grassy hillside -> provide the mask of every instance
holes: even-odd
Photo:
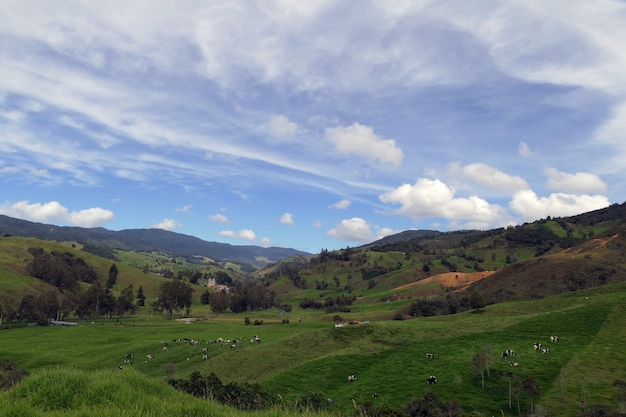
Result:
[[[311,393],[333,400],[332,409],[346,416],[355,414],[355,404],[401,407],[432,392],[442,401],[458,401],[467,415],[516,415],[529,412],[536,405],[548,415],[576,415],[598,403],[614,411],[626,411],[626,314],[626,236],[621,206],[569,219],[547,219],[515,228],[481,231],[410,233],[367,246],[286,259],[248,275],[233,264],[231,269],[202,256],[176,256],[163,252],[115,251],[116,261],[82,251],[82,244],[13,237],[0,237],[0,306],[15,305],[23,295],[48,291],[52,286],[26,275],[31,247],[42,247],[45,251],[69,252],[84,259],[95,271],[103,284],[114,262],[120,274],[112,291],[117,296],[125,286],[143,287],[147,304],[130,317],[85,320],[72,327],[27,326],[19,322],[4,324],[0,360],[10,359],[31,374],[21,385],[0,396],[0,415],[35,415],[65,411],[79,415],[106,415],[111,410],[134,410],[143,415],[197,415],[195,400],[174,391],[163,382],[171,378],[189,378],[195,370],[206,376],[213,372],[225,383],[255,382],[289,405]],[[150,308],[165,280],[161,271],[186,275],[191,269],[209,273],[227,272],[234,280],[259,282],[274,292],[277,306],[268,310],[217,314],[199,301],[204,281],[194,285],[194,302],[189,315],[170,317]],[[151,409],[139,393],[139,409],[128,405],[124,396],[112,395],[90,377],[103,378],[111,386],[136,392],[139,378],[145,378],[158,397],[170,398],[171,404],[159,402]],[[471,312],[468,299],[474,291],[488,303],[485,309]],[[75,385],[94,384],[92,400],[77,397]],[[499,354],[507,348],[516,351],[514,368]],[[548,355],[537,352],[532,346],[538,341],[550,349]],[[539,393],[532,394],[525,389],[529,381],[537,381]],[[484,386],[475,358],[483,354]],[[232,409],[212,408],[209,414],[235,413]],[[110,403],[101,414],[96,411],[106,397]],[[288,408],[272,410],[275,415],[290,415]],[[437,385],[425,384],[429,375],[437,376]],[[44,378],[65,389],[46,386]],[[434,353],[436,360],[426,360],[425,352]],[[561,341],[550,344],[551,335],[558,335]],[[347,305],[332,304],[339,299],[349,301]],[[349,383],[346,376],[354,374],[358,379]],[[44,386],[37,393],[33,380]],[[335,323],[358,323],[335,328]]]
[[[194,370],[206,375],[213,371],[225,382],[236,381],[257,382],[289,402],[308,392],[319,392],[334,400],[333,408],[345,414],[353,414],[353,400],[360,404],[370,400],[373,392],[378,393],[377,403],[400,406],[432,390],[441,400],[459,400],[466,412],[476,411],[489,415],[504,411],[506,415],[516,415],[517,397],[512,397],[513,409],[508,408],[508,372],[514,372],[513,383],[531,376],[536,378],[541,388],[540,396],[534,400],[552,415],[577,415],[582,395],[589,406],[600,403],[617,409],[620,405],[621,388],[612,383],[625,377],[623,344],[626,315],[626,286],[619,284],[598,289],[529,302],[511,302],[490,306],[482,313],[467,313],[399,321],[379,321],[336,328],[322,316],[296,310],[289,314],[290,323],[279,324],[277,311],[254,313],[251,317],[265,320],[263,326],[245,325],[241,316],[235,314],[189,323],[147,316],[132,319],[89,322],[73,327],[29,327],[2,331],[3,345],[0,359],[11,358],[30,372],[72,369],[108,372],[134,370],[158,382],[170,377],[187,378]],[[487,349],[493,364],[483,390],[479,373],[472,366],[473,355]],[[242,340],[234,350],[207,343],[220,337]],[[514,349],[519,367],[512,368],[499,355],[503,349]],[[525,412],[530,406],[530,397],[522,390],[519,394],[520,408]],[[533,350],[534,342],[541,342],[551,350],[545,356]],[[198,345],[172,342],[180,337],[200,340]],[[123,362],[125,353],[132,353],[135,359],[131,367]],[[430,375],[437,375],[438,385],[426,385],[425,380]],[[560,342],[550,345],[549,335],[559,335]],[[426,361],[425,352],[434,352],[436,359]],[[349,383],[345,378],[351,374],[357,375],[357,381]],[[161,340],[170,342],[166,352],[161,349]],[[207,347],[208,360],[202,360],[202,347]],[[249,342],[251,335],[259,335],[261,342]],[[146,362],[146,354],[155,354],[153,361]]]

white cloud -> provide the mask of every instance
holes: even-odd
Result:
[[[293,215],[292,214],[287,212],[282,215],[280,219],[280,223],[289,225],[293,225],[294,223]]]
[[[525,190],[517,193],[509,204],[510,208],[521,216],[526,221],[534,221],[548,216],[557,217],[571,216],[604,208],[611,205],[606,197],[597,195],[593,196],[558,193],[551,194],[547,197],[539,197],[531,190]]]
[[[522,141],[521,141],[518,148],[518,154],[523,157],[535,159],[540,157],[539,153],[530,149],[526,142]]]
[[[573,174],[558,171],[554,168],[547,168],[545,172],[548,178],[547,183],[547,187],[552,190],[556,190],[565,192],[578,194],[593,193],[601,193],[607,191],[607,185],[595,174],[580,172]]]
[[[177,208],[176,207],[174,211],[177,212],[187,213],[191,210],[192,206],[193,205],[185,205],[185,206]]]
[[[238,239],[242,239],[252,241],[254,240],[256,236],[253,230],[247,229],[242,229],[238,231],[227,230],[218,232],[218,236]]]
[[[263,247],[270,247],[270,239],[266,237],[263,237],[259,239],[259,245]]]
[[[228,217],[222,214],[218,213],[216,214],[209,215],[209,218],[211,221],[225,224],[229,223],[229,221]]]
[[[269,133],[273,136],[277,138],[286,138],[297,134],[299,129],[297,124],[289,120],[286,116],[282,115],[272,115],[269,122],[268,127]]]
[[[381,138],[375,134],[372,127],[362,125],[356,122],[350,126],[346,127],[341,126],[332,128],[325,129],[325,139],[333,144],[339,153],[354,154],[366,157],[367,158],[391,164],[395,166],[400,166],[404,156],[402,150],[396,146],[395,140]]]
[[[479,163],[474,163],[463,166],[457,163],[452,163],[447,166],[447,173],[453,177],[457,181],[462,183],[468,180],[486,188],[486,189],[509,195],[513,195],[520,190],[529,189],[528,183],[522,178],[518,176],[512,176],[485,164]]]
[[[171,231],[179,228],[183,225],[174,219],[164,218],[161,222],[148,226],[148,228],[155,229],[159,229]]]
[[[317,220],[313,222],[313,227],[317,229],[321,228],[323,226],[323,222],[319,220]]]
[[[487,201],[476,196],[465,198],[454,197],[455,191],[440,180],[433,180],[421,178],[414,185],[404,184],[396,189],[382,195],[378,198],[384,203],[397,204],[401,206],[395,213],[405,215],[417,220],[428,218],[443,218],[453,221],[469,221],[481,224],[483,229],[490,225],[504,223],[508,217],[503,208],[497,205],[491,205]]]
[[[382,227],[376,227],[376,240],[384,238],[384,237],[392,235],[397,233],[399,232],[395,230],[390,228]]]
[[[114,216],[113,212],[100,208],[92,208],[75,211],[70,211],[58,202],[54,201],[43,203],[36,203],[30,204],[27,200],[14,203],[6,202],[0,205],[0,213],[9,216],[34,221],[46,223],[55,221],[81,227],[98,227],[113,220]]]
[[[351,201],[345,199],[329,206],[329,208],[331,208],[341,210],[346,209],[351,205]]]
[[[371,228],[368,222],[361,218],[352,218],[350,219],[344,219],[332,229],[328,230],[326,234],[331,237],[342,240],[353,241],[360,243],[364,243],[372,241],[374,238]]]

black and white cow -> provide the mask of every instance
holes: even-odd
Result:
[[[514,351],[511,349],[507,349],[502,352],[501,357],[504,358],[511,357],[515,355]]]
[[[347,381],[350,382],[356,381],[357,378],[356,377],[354,374],[347,376]]]
[[[512,361],[508,361],[508,363],[510,366],[517,367],[519,365],[518,362]]]
[[[437,384],[437,379],[434,375],[430,375],[426,380],[427,384]]]
[[[425,355],[426,359],[435,359],[435,355],[432,353],[426,353]]]
[[[559,341],[559,337],[557,336],[550,336],[550,341],[554,343],[555,343]]]

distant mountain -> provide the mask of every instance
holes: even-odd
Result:
[[[204,256],[219,262],[231,262],[244,265],[248,264],[258,268],[263,267],[271,263],[296,255],[310,255],[309,253],[290,248],[235,245],[223,243],[205,241],[193,236],[157,229],[129,229],[118,231],[113,231],[103,228],[90,228],[59,226],[48,224],[37,223],[0,215],[0,235],[9,235],[23,237],[32,237],[46,240],[67,241],[73,241],[98,246],[104,246],[114,249],[142,251],[160,251],[170,253],[176,256]]]

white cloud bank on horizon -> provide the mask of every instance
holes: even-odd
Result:
[[[164,218],[159,223],[153,224],[148,226],[149,229],[159,229],[168,231],[172,231],[181,228],[183,225],[179,222],[174,219]]]
[[[56,201],[52,201],[44,203],[33,203],[31,204],[27,201],[20,201],[15,203],[6,202],[0,205],[0,213],[11,217],[44,223],[56,221],[74,226],[90,228],[93,227],[99,227],[108,222],[113,221],[115,214],[111,211],[97,207],[74,211],[70,211],[65,207]]]
[[[249,229],[242,229],[238,231],[226,230],[218,232],[218,236],[236,239],[241,239],[245,240],[252,241],[257,237],[253,230]]]

